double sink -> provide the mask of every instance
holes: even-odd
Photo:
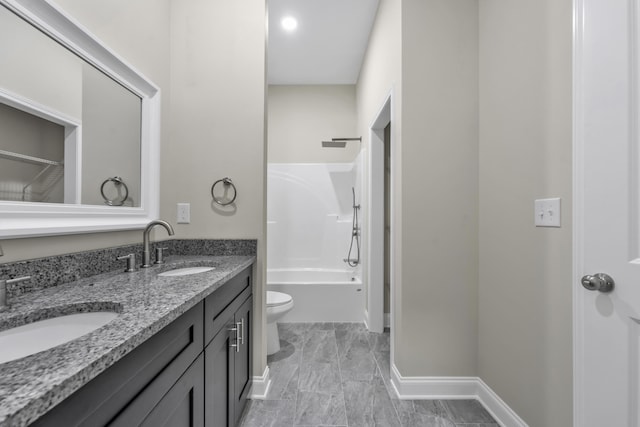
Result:
[[[113,304],[108,310],[98,308],[94,311],[88,311],[86,306],[78,305],[77,310],[86,312],[67,313],[62,315],[56,310],[49,310],[33,315],[24,315],[20,318],[13,318],[9,320],[13,326],[0,332],[0,364],[15,360],[53,348],[81,337],[106,325],[118,317],[122,307],[118,304]],[[177,277],[198,274],[214,270],[216,267],[206,266],[199,266],[168,269],[156,275],[160,277]]]

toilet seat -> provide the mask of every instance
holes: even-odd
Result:
[[[267,300],[266,302],[268,307],[274,307],[284,305],[289,303],[292,301],[292,297],[285,293],[273,291],[267,291]]]

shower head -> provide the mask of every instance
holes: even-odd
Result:
[[[322,141],[322,147],[327,148],[342,148],[346,147],[346,141],[342,140],[337,140],[339,141]]]
[[[322,147],[327,148],[342,148],[346,147],[346,142],[351,141],[357,141],[361,142],[362,141],[362,137],[357,137],[359,138],[334,138],[333,137],[331,141],[322,141]]]

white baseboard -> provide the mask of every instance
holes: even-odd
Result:
[[[384,313],[384,327],[386,328],[390,328],[391,324],[390,315],[390,313]]]
[[[266,398],[271,383],[269,371],[269,367],[267,365],[262,376],[253,376],[252,381],[252,386],[250,394],[250,399],[259,400],[267,399]]]
[[[478,377],[478,399],[492,415],[496,419],[505,427],[528,427],[526,423],[485,383]]]
[[[528,427],[526,423],[485,383],[478,377],[403,377],[394,364],[391,368],[391,383],[399,399],[406,400],[449,399],[475,399],[481,402],[486,409],[502,427]]]

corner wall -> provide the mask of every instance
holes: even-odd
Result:
[[[266,153],[265,104],[266,6],[264,0],[249,0],[238,2],[199,0],[171,0],[171,94],[170,115],[164,119],[170,123],[170,143],[162,146],[161,215],[174,223],[176,215],[176,202],[191,203],[191,224],[176,224],[176,236],[183,238],[249,238],[258,240],[258,252],[254,290],[254,323],[256,356],[254,360],[254,375],[262,376],[266,365],[266,344],[262,308],[264,299],[265,233],[265,173]],[[212,184],[223,177],[230,177],[238,190],[236,202],[225,209],[213,203],[210,191]]]
[[[392,168],[395,203],[392,214],[396,220],[392,232],[395,240],[394,247],[396,260],[400,258],[401,205],[401,182],[400,177],[401,163],[400,159],[402,126],[401,121],[402,112],[401,103],[402,96],[401,67],[402,50],[401,29],[401,0],[380,0],[378,8],[356,88],[357,116],[357,133],[362,136],[362,159],[364,188],[361,196],[362,230],[366,230],[362,235],[361,247],[363,252],[363,281],[368,300],[369,284],[368,270],[370,265],[368,250],[370,243],[369,239],[370,219],[371,187],[371,173],[369,165],[372,157],[372,145],[370,128],[390,95],[392,99],[391,113],[392,131],[392,151],[394,155]],[[401,268],[395,270],[394,284],[401,282]],[[396,328],[392,327],[391,335],[394,340]],[[394,349],[391,347],[391,360],[394,356]]]
[[[572,0],[480,0],[480,171],[479,376],[531,427],[572,426],[572,285],[572,203]],[[535,198],[562,197],[562,228],[534,228],[533,202]]]
[[[478,2],[466,0],[403,0],[402,5],[402,237],[402,282],[395,290],[397,298],[394,305],[396,325],[395,364],[402,376],[440,377],[477,375],[478,189]]]

